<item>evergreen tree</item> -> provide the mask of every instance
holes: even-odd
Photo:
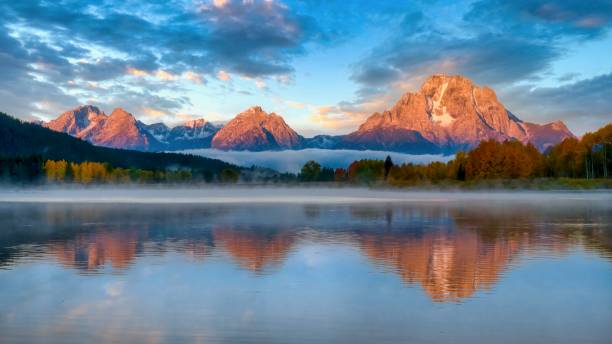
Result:
[[[389,173],[391,169],[394,165],[390,156],[388,155],[385,160],[384,165],[384,179],[387,180]]]

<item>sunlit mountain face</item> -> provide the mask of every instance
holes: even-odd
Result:
[[[290,261],[313,250],[321,253],[319,259],[325,260],[325,250],[346,250],[356,257],[362,257],[369,268],[382,273],[389,272],[397,276],[396,282],[407,288],[420,287],[433,302],[456,302],[474,297],[483,292],[492,292],[505,275],[526,262],[539,257],[563,257],[581,249],[609,260],[612,256],[612,241],[609,230],[610,213],[596,207],[589,209],[583,204],[576,207],[555,206],[536,210],[526,204],[504,209],[496,205],[477,204],[473,206],[454,204],[387,206],[310,205],[166,206],[58,205],[5,206],[0,207],[3,228],[0,253],[2,269],[17,269],[24,264],[50,263],[85,275],[124,274],[129,276],[141,264],[152,261],[168,265],[175,255],[188,264],[224,264],[226,270],[232,266],[262,277],[297,273]],[[288,215],[275,218],[267,215],[273,211]]]

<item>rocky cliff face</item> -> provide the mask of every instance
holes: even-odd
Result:
[[[150,133],[154,138],[160,142],[166,142],[171,129],[163,123],[159,122],[161,123],[156,123],[148,125],[143,123],[142,128]]]
[[[47,123],[43,123],[43,126],[56,131],[68,133],[73,136],[85,139],[89,139],[90,135],[98,130],[102,127],[107,117],[101,110],[94,106],[89,105],[85,105],[63,113],[57,118]]]
[[[214,135],[219,129],[211,123],[203,119],[198,119],[196,120],[189,121],[181,125],[177,126],[173,128],[169,133],[168,140],[172,141],[175,140],[190,140],[208,138]]]
[[[95,106],[85,105],[64,113],[57,118],[43,125],[53,130],[63,132],[88,141],[96,145],[114,148],[118,148],[142,150],[150,150],[159,148],[160,144],[145,128],[145,125],[137,121],[133,115],[120,108],[115,109],[109,117]]]
[[[295,148],[299,147],[302,139],[297,133],[286,124],[283,118],[274,113],[269,114],[263,111],[261,107],[252,107],[238,115],[224,126],[213,138],[211,144],[213,148],[228,150],[251,150],[255,151],[287,149]]]
[[[148,150],[149,148],[158,144],[154,137],[143,128],[142,124],[138,122],[132,114],[120,108],[116,108],[106,119],[100,129],[92,133],[89,139],[93,144],[107,147],[118,148],[142,150]]]
[[[542,125],[526,122],[520,122],[527,134],[528,140],[530,142],[543,151],[566,138],[570,137],[574,137],[573,133],[569,130],[563,122],[558,121]]]
[[[188,121],[181,125],[175,127],[170,130],[165,138],[168,147],[167,150],[178,150],[187,149],[206,148],[210,147],[212,137],[219,131],[219,128],[211,123],[203,119],[198,119],[196,120]]]
[[[382,145],[394,144],[395,136],[379,134],[386,132],[396,132],[401,129],[420,133],[424,139],[445,150],[451,151],[476,146],[480,141],[489,139],[502,140],[514,139],[524,142],[531,141],[540,148],[555,143],[571,134],[568,130],[560,130],[563,124],[548,128],[546,138],[537,136],[542,132],[537,125],[520,121],[503,106],[492,89],[474,85],[471,80],[461,76],[434,75],[426,81],[418,92],[405,94],[390,110],[374,114],[355,132],[347,137],[360,137],[372,132],[377,132],[376,143]]]

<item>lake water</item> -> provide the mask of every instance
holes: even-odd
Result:
[[[612,201],[611,193],[484,194],[392,193],[357,190],[278,190],[256,189],[227,192],[220,189],[209,191],[196,190],[125,192],[114,198],[111,191],[35,192],[4,192],[0,194],[0,343],[428,343],[610,343],[612,339]],[[172,199],[162,197],[173,191]]]

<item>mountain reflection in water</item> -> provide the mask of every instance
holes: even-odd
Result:
[[[51,260],[84,274],[129,273],[130,267],[142,257],[156,256],[162,257],[171,251],[204,262],[210,257],[233,262],[239,269],[246,269],[256,274],[272,274],[283,269],[283,262],[295,249],[315,245],[339,245],[356,249],[380,270],[394,272],[408,286],[419,285],[434,302],[459,301],[472,296],[480,290],[490,290],[520,257],[561,256],[579,247],[609,260],[612,256],[611,215],[607,207],[594,204],[575,204],[534,207],[530,204],[502,207],[484,204],[466,205],[453,204],[417,205],[225,205],[123,205],[33,204],[27,205],[1,204],[0,220],[4,229],[0,234],[0,269],[14,269],[28,262]]]
[[[612,203],[606,194],[505,196],[490,199],[483,194],[476,197],[432,196],[426,200],[408,194],[409,202],[361,201],[356,203],[290,202],[137,204],[129,203],[22,203],[0,202],[0,343],[82,343],[85,337],[88,343],[423,343],[610,343],[612,314]]]

